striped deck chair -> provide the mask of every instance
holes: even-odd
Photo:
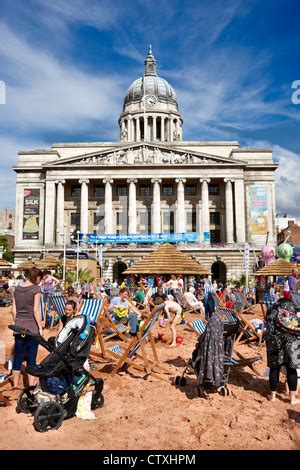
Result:
[[[178,292],[174,292],[174,296],[176,300],[180,305],[183,309],[185,313],[191,313],[200,314],[202,313],[199,307],[194,306],[190,304],[186,298],[181,292],[177,291]]]
[[[0,375],[0,403],[4,406],[10,406],[11,404],[8,398],[4,396],[1,390],[3,387],[10,383],[10,381],[12,377],[11,373],[7,374]],[[5,361],[5,342],[1,340],[0,343],[0,358],[3,358],[3,364],[1,360],[1,363],[3,365]]]
[[[195,332],[197,336],[201,336],[204,332],[206,328],[207,322],[206,320],[197,319],[197,320],[191,322],[187,322],[187,326],[194,332]]]
[[[120,344],[114,344],[106,349],[108,353],[117,361],[111,375],[112,377],[116,375],[119,370],[125,365],[128,367],[132,367],[142,372],[147,376],[150,375],[160,380],[164,380],[168,382],[170,381],[160,373],[170,374],[172,372],[160,364],[151,331],[155,322],[164,309],[164,303],[154,308],[137,334],[132,340],[128,340]],[[153,359],[149,359],[146,349],[147,342],[150,343]]]
[[[244,356],[239,352],[235,351],[235,354],[241,359],[236,359],[232,357],[227,361],[229,362],[224,362],[224,365],[228,365],[231,367],[249,367],[255,374],[256,375],[260,377],[261,373],[253,364],[258,361],[262,359],[262,356],[258,355],[255,356],[250,358],[247,358]]]
[[[293,302],[299,307],[300,307],[300,293],[294,292],[291,293],[291,294]]]
[[[86,315],[90,320],[91,324],[95,325],[96,329],[96,345],[98,341],[102,352],[98,352],[91,350],[89,355],[105,359],[107,358],[106,352],[105,343],[115,337],[117,337],[125,342],[127,338],[123,335],[128,331],[128,326],[123,323],[115,324],[109,313],[107,308],[108,304],[108,298],[103,299],[84,299],[81,306],[80,314]]]
[[[46,316],[45,313],[45,306],[43,301],[43,297],[41,294],[40,303],[40,313],[43,327],[45,327]]]
[[[239,290],[235,290],[234,292],[235,298],[236,296],[236,301],[234,304],[234,309],[239,312],[244,314],[246,313],[250,313],[251,311],[254,307],[254,305],[250,305],[249,307],[249,304],[246,298]]]
[[[263,332],[259,333],[253,325],[240,313],[233,309],[226,308],[222,307],[218,307],[217,310],[221,315],[226,315],[229,320],[229,315],[233,314],[233,317],[238,317],[240,321],[239,334],[236,340],[235,344],[236,346],[254,341],[258,341],[260,345]]]
[[[56,315],[48,312],[48,317],[51,319],[49,327],[51,331],[54,327],[57,327],[60,319],[64,314],[65,310],[66,300],[64,296],[60,293],[54,293],[53,295],[49,296],[49,300],[50,304],[53,308],[56,313]]]

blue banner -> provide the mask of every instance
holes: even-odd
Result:
[[[198,232],[192,232],[194,233],[172,234],[167,233],[165,234],[135,234],[129,235],[125,234],[115,235],[89,234],[84,235],[80,234],[80,241],[85,242],[91,244],[104,244],[108,243],[113,244],[146,243],[150,243],[161,242],[165,243],[170,242],[174,243],[185,242],[196,242],[200,243],[205,242],[210,242],[210,232],[204,232],[200,233]]]

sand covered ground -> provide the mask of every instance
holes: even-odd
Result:
[[[105,404],[103,408],[95,411],[96,420],[81,420],[76,417],[65,421],[59,430],[41,434],[34,430],[32,416],[16,413],[15,408],[18,392],[12,391],[9,385],[4,388],[4,395],[10,398],[12,406],[0,408],[1,424],[0,449],[83,449],[128,450],[137,449],[156,450],[249,449],[284,449],[295,450],[300,448],[300,406],[290,407],[282,382],[280,396],[275,404],[267,400],[268,384],[267,379],[255,376],[249,368],[233,369],[229,381],[231,394],[228,398],[217,394],[210,394],[206,400],[197,396],[196,375],[189,375],[187,387],[177,388],[173,384],[150,378],[145,380],[136,372],[124,372],[113,378],[109,377],[110,366],[97,363],[97,373],[105,379],[104,390]],[[157,339],[158,328],[155,324],[154,333],[158,354],[161,362],[169,367],[173,376],[181,374],[196,342],[196,337],[184,324],[178,328],[178,333],[184,337],[183,343],[172,349]],[[7,327],[11,320],[10,308],[1,308],[0,313],[0,339],[5,340],[7,355],[13,342],[12,333]],[[248,357],[256,355],[256,347],[243,346],[241,350]],[[264,371],[266,367],[265,351],[263,350],[263,360],[257,363],[259,370]],[[170,337],[169,330],[165,330],[165,336]],[[39,359],[45,354],[41,348]]]

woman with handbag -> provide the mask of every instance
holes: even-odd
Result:
[[[280,367],[285,366],[287,373],[287,380],[290,396],[290,405],[300,404],[300,399],[297,398],[297,370],[300,366],[300,320],[295,303],[288,299],[282,298],[268,309],[266,321],[267,323],[267,334],[266,339],[268,366],[270,368],[269,379],[271,394],[270,400],[275,402],[277,389],[279,382]]]
[[[43,277],[42,271],[36,268],[33,268],[28,271],[26,282],[21,285],[15,287],[12,312],[14,321],[16,326],[26,329],[33,333],[43,335],[43,330],[41,313],[40,309],[41,289],[39,285]],[[15,340],[13,365],[12,369],[13,383],[14,388],[18,388],[22,363],[25,359],[28,367],[36,365],[36,360],[38,348],[38,343],[33,336],[18,334],[14,334]],[[36,381],[36,377],[28,375],[29,385],[35,385]]]

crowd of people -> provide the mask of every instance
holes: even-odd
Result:
[[[126,278],[121,282],[99,279],[92,287],[88,284],[81,286],[77,285],[61,291],[66,300],[64,313],[59,320],[58,332],[66,325],[70,319],[79,313],[83,299],[96,298],[107,298],[107,308],[114,324],[125,323],[128,327],[127,337],[131,338],[135,337],[140,327],[152,308],[164,304],[158,325],[164,328],[169,327],[171,335],[170,347],[176,347],[176,329],[179,324],[184,322],[184,308],[178,300],[178,293],[208,321],[213,311],[209,302],[212,293],[221,298],[226,307],[235,308],[238,291],[244,294],[248,302],[253,305],[256,291],[246,291],[242,286],[229,284],[223,285],[207,278],[202,279],[191,276],[184,280],[182,276],[173,275],[167,279],[162,276],[150,276],[146,278]],[[300,329],[300,314],[290,296],[297,286],[298,272],[296,268],[287,280],[289,287],[280,292],[274,285],[270,285],[270,294],[275,296],[274,302],[267,311],[266,320],[267,333],[266,340],[271,395],[271,399],[275,400],[281,366],[285,366],[291,403],[298,404],[297,393],[297,371],[300,367],[299,356],[295,355],[295,338],[288,332],[278,329],[277,314],[283,310],[298,316],[299,327]],[[12,308],[13,319],[16,325],[44,336],[44,326],[40,312],[40,302],[42,297],[45,307],[50,309],[51,296],[56,290],[61,289],[61,282],[48,271],[43,272],[36,268],[27,271],[26,278],[19,279],[11,288],[13,297]],[[34,337],[25,335],[15,334],[12,370],[14,388],[19,388],[20,374],[24,358],[28,366],[36,364],[38,344]],[[33,385],[37,378],[29,376],[29,385]]]

